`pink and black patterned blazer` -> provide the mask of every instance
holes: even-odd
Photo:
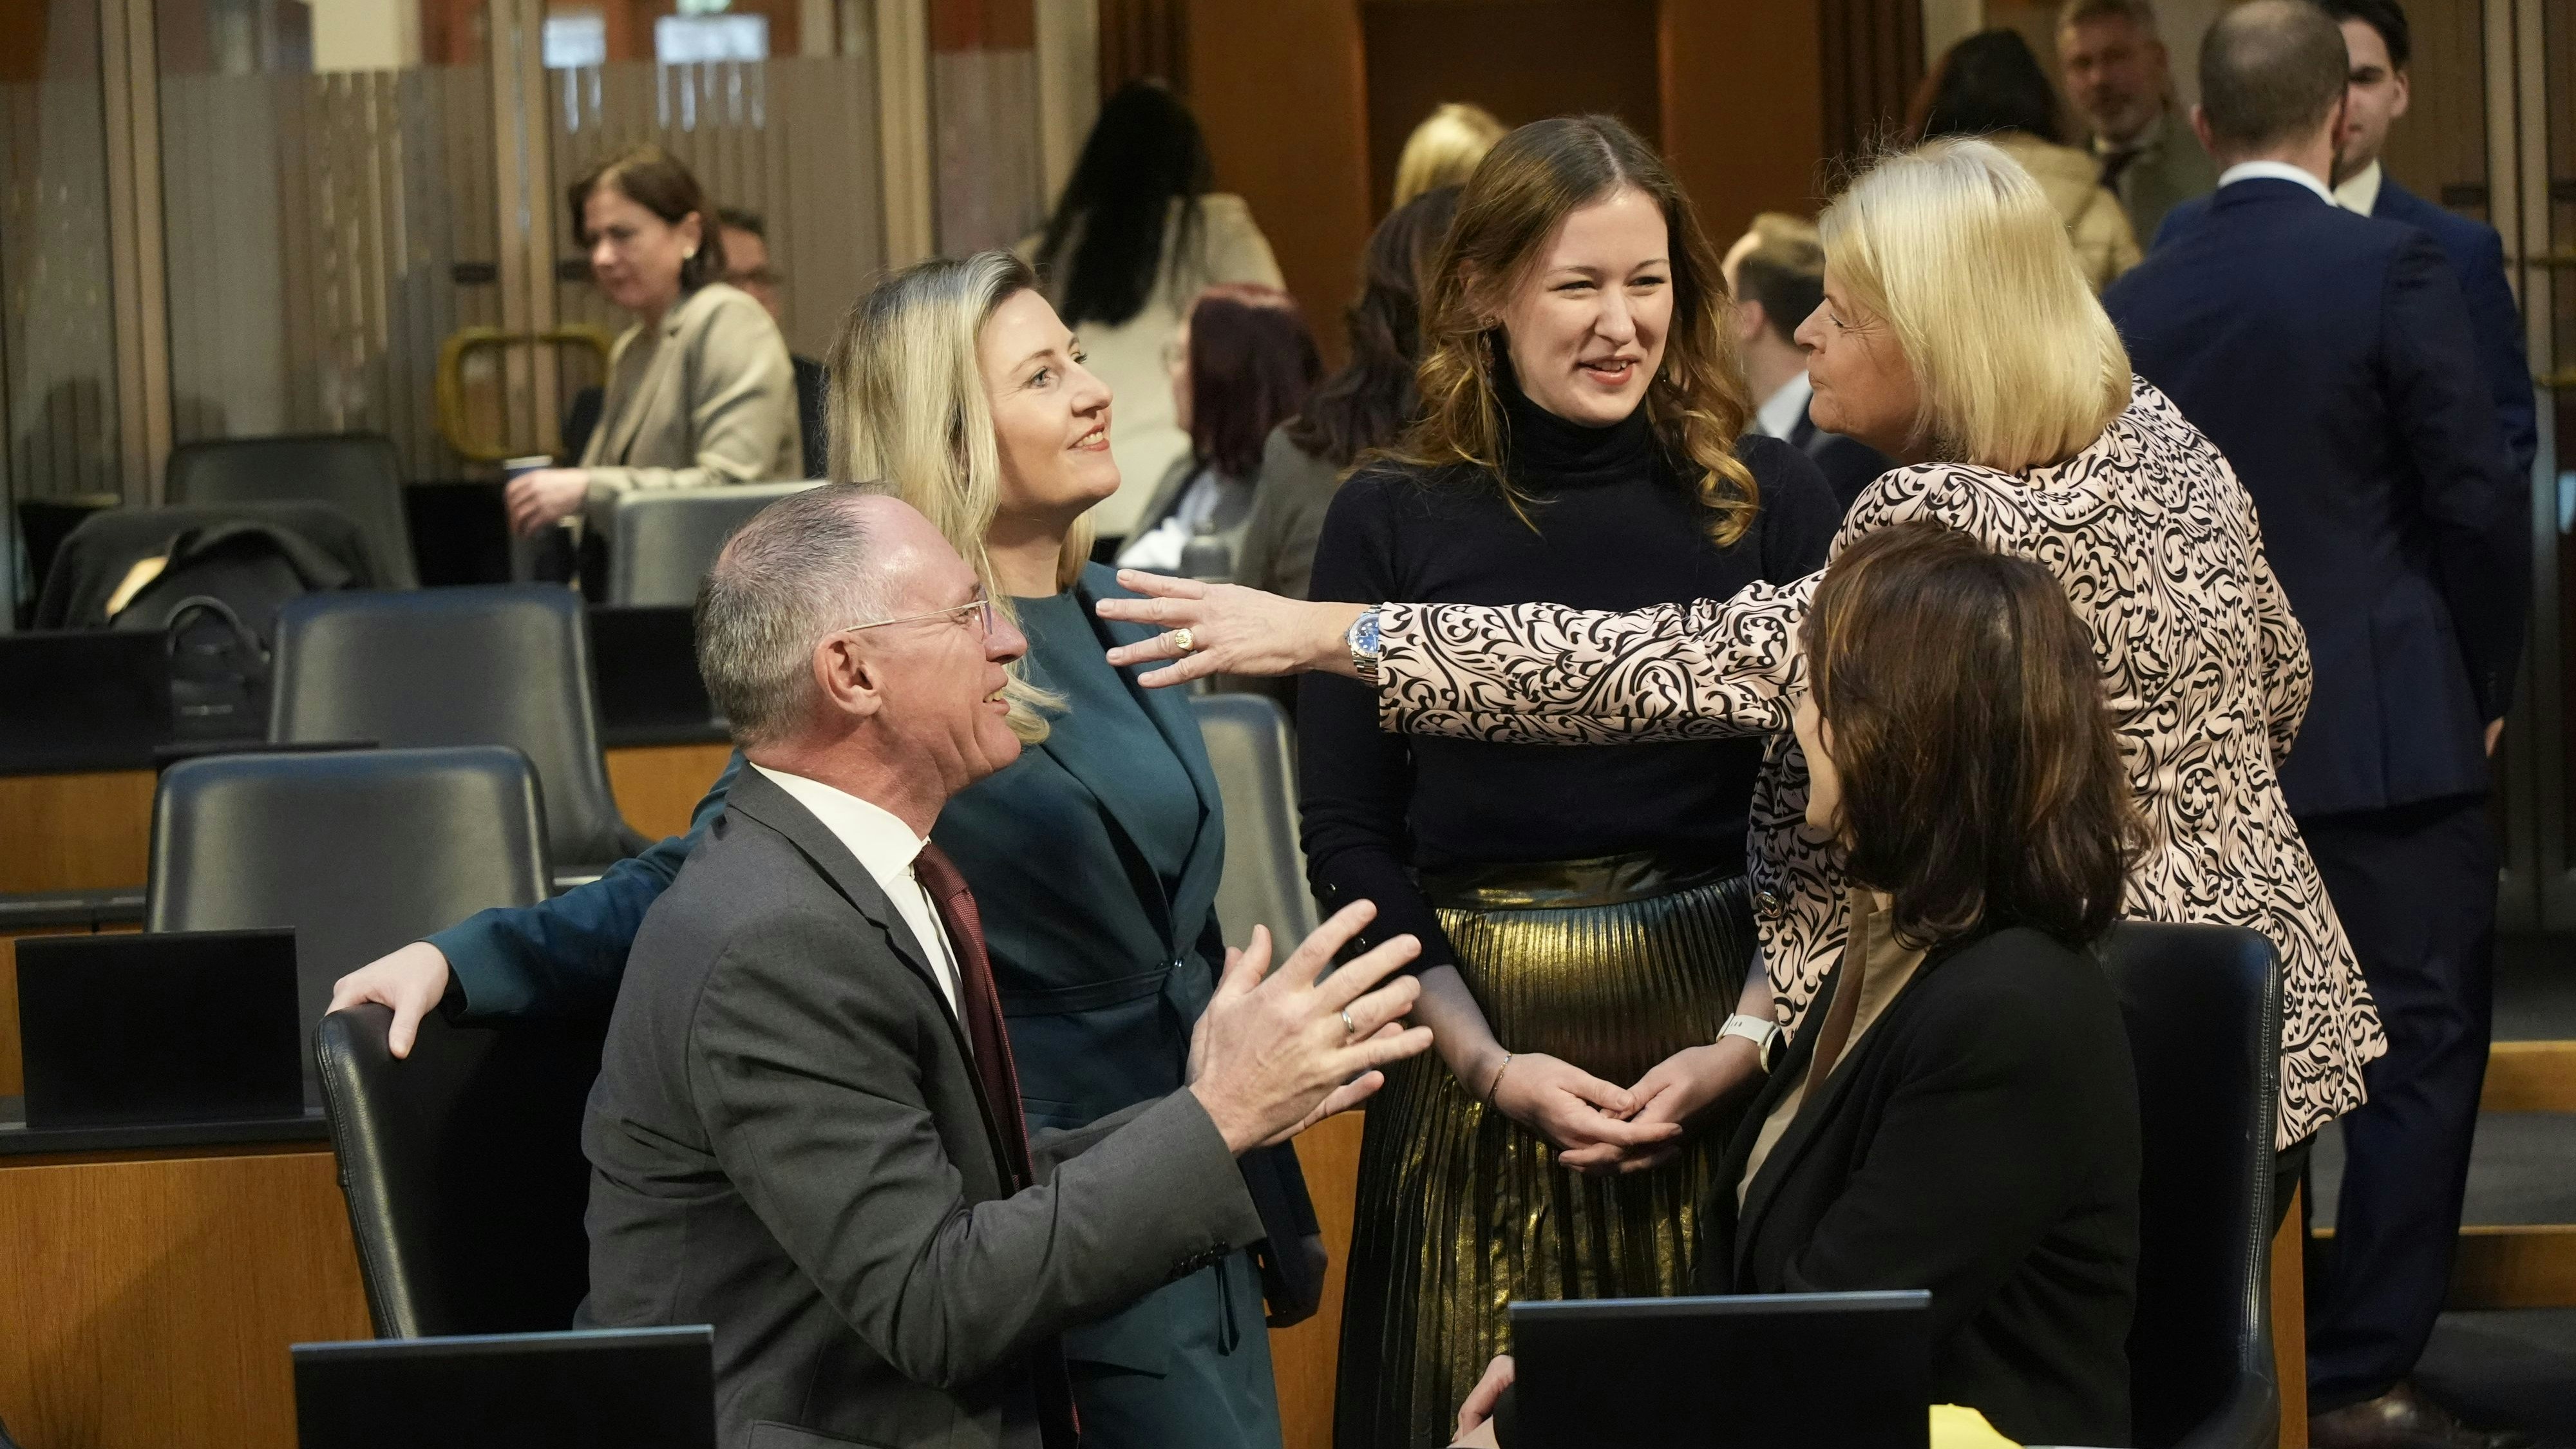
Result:
[[[2131,407],[2071,460],[2015,474],[1960,464],[1925,464],[1885,473],[1854,503],[1835,545],[1901,520],[1938,520],[2051,570],[2092,634],[2110,712],[2151,844],[2129,875],[2124,913],[2141,919],[2236,923],[2276,942],[2285,967],[2279,1142],[2286,1146],[2364,1101],[2362,1067],[2387,1046],[2352,949],[2279,790],[2277,771],[2297,734],[2311,689],[2306,639],[2266,561],[2254,506],[2222,455],[2161,393],[2139,378]],[[1803,822],[1807,772],[1788,725],[1805,668],[1795,641],[1814,578],[1787,586],[1755,585],[1731,597],[1612,615],[1554,606],[1382,605],[1382,721],[1392,730],[1497,741],[1572,744],[1764,734],[1772,737],[1753,803],[1749,864],[1767,966],[1782,1018],[1794,1025],[1844,947],[1847,917],[1841,851]]]

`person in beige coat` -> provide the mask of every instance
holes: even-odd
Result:
[[[1212,166],[1197,122],[1183,103],[1160,83],[1139,80],[1123,87],[1106,101],[1046,228],[1016,249],[1039,270],[1047,296],[1084,345],[1084,365],[1110,388],[1116,406],[1109,444],[1124,483],[1089,515],[1097,537],[1122,538],[1133,532],[1159,481],[1190,454],[1190,437],[1177,415],[1169,380],[1169,354],[1198,295],[1209,286],[1238,283],[1280,288],[1284,280],[1268,243],[1241,197],[1210,191]]]
[[[638,317],[611,348],[601,416],[576,467],[537,470],[512,480],[506,496],[512,527],[528,537],[580,511],[599,527],[618,498],[628,492],[796,479],[805,476],[793,368],[783,337],[764,307],[747,293],[716,280],[725,271],[721,237],[696,181],[680,161],[646,146],[603,164],[569,189],[573,219],[603,294]]]
[[[1915,142],[1950,136],[1979,136],[1996,145],[2033,177],[2066,227],[2079,264],[2096,295],[2141,259],[2142,251],[2118,196],[2100,184],[2100,164],[2087,152],[2063,143],[2056,96],[2029,45],[2015,32],[1996,28],[1967,37],[1946,53],[1925,80],[1910,111],[1909,132]]]

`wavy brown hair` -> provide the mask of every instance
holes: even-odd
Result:
[[[1506,298],[1525,281],[1569,213],[1632,187],[1655,200],[1667,224],[1674,308],[1662,362],[1642,404],[1664,449],[1710,514],[1708,533],[1721,546],[1740,538],[1758,510],[1758,485],[1733,450],[1753,417],[1753,404],[1731,336],[1731,306],[1718,261],[1683,189],[1651,149],[1615,117],[1577,116],[1538,121],[1512,131],[1489,153],[1467,182],[1423,301],[1423,357],[1415,379],[1423,411],[1391,454],[1397,462],[1429,469],[1465,464],[1495,479],[1526,520],[1528,499],[1512,487],[1502,458],[1503,412],[1495,375],[1505,351],[1498,315]]]
[[[2099,937],[2119,914],[2127,866],[2145,842],[2105,706],[2091,640],[2054,577],[2036,563],[1991,552],[1970,536],[1936,523],[1910,522],[1875,530],[1842,550],[1819,584],[1804,635],[1807,664],[1842,789],[1842,820],[1850,879],[1891,894],[1895,927],[1909,941],[1925,945],[2014,925],[2033,927],[2076,949]]]

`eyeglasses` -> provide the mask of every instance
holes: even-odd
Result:
[[[905,623],[936,619],[947,619],[974,612],[979,633],[989,636],[994,626],[994,616],[992,603],[979,592],[978,597],[964,604],[944,609],[848,626],[835,632],[861,632]]]

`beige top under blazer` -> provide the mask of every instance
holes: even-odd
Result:
[[[618,498],[628,492],[801,479],[805,477],[792,362],[777,325],[757,300],[728,284],[709,283],[688,294],[668,311],[653,335],[640,323],[619,335],[611,351],[601,418],[579,463],[589,477],[588,508],[591,524],[603,527]]]
[[[2099,183],[2100,163],[2084,151],[2052,143],[2017,130],[1985,137],[2033,176],[2064,223],[2089,284],[2097,295],[2141,260],[2141,247],[2118,196]]]

